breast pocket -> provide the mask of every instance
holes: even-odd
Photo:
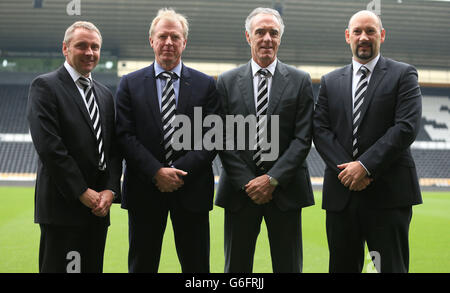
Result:
[[[383,94],[385,95],[378,96],[374,96],[369,109],[370,115],[374,115],[376,117],[392,118],[393,120],[396,102],[396,96],[393,94]]]
[[[374,97],[372,102],[375,103],[394,104],[395,104],[396,100],[396,95],[393,93],[388,93],[384,94],[375,96]]]
[[[281,107],[284,109],[291,109],[292,107],[296,107],[296,100],[294,99],[285,99],[287,100],[282,100],[281,103]]]

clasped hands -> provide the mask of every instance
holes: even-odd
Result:
[[[352,191],[360,191],[365,189],[374,179],[367,177],[367,172],[360,162],[356,161],[355,161],[338,165],[336,166],[343,171],[339,172],[338,178],[344,186],[349,188]]]
[[[161,192],[172,192],[180,188],[184,183],[183,176],[186,176],[188,173],[182,170],[174,168],[160,168],[154,177],[155,184]],[[275,188],[274,186],[270,185],[268,175],[263,175],[250,180],[245,186],[245,190],[249,197],[257,204],[263,204],[269,202],[272,198],[272,194]]]
[[[82,203],[89,208],[91,208],[91,212],[95,215],[99,217],[105,217],[108,213],[112,204],[114,196],[111,190],[104,190],[100,192],[96,192],[95,190],[88,188],[79,198]]]
[[[276,187],[271,185],[270,184],[268,175],[264,174],[251,180],[246,184],[244,188],[247,195],[251,198],[253,202],[259,205],[267,203],[272,200],[272,194]]]
[[[171,192],[175,191],[185,184],[184,183],[183,176],[186,176],[188,173],[182,170],[176,168],[170,167],[163,167],[158,170],[154,177],[154,182],[158,189],[162,192]]]

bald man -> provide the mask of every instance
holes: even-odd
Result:
[[[408,237],[413,205],[422,203],[421,195],[414,161],[411,155],[410,146],[415,139],[419,129],[421,116],[421,94],[418,82],[418,74],[413,66],[383,57],[379,50],[387,35],[379,17],[371,11],[360,11],[352,16],[345,32],[345,38],[352,51],[352,63],[323,76],[314,115],[314,145],[326,163],[323,190],[323,207],[326,211],[326,227],[330,255],[329,272],[361,272],[364,264],[364,245],[367,244],[374,266],[378,272],[409,272],[409,248]]]

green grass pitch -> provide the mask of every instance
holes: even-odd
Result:
[[[0,273],[33,273],[38,271],[39,226],[33,223],[33,213],[34,205],[33,188],[13,187],[0,187]],[[423,192],[424,204],[413,207],[413,217],[410,229],[410,273],[450,273],[450,254],[449,250],[450,238],[450,192]],[[302,214],[304,273],[326,273],[328,269],[328,253],[325,230],[325,213],[321,208],[321,192],[315,192],[316,205],[303,209]],[[127,212],[121,209],[118,205],[114,205],[111,212],[111,224],[108,235],[105,254],[104,273],[127,273],[128,236],[128,225]],[[216,206],[210,214],[211,236],[211,271],[217,273],[223,272],[224,261],[223,244],[223,209]],[[173,233],[169,219],[164,240],[160,265],[160,272],[171,273],[180,272],[180,266],[178,262],[173,239]],[[257,243],[254,266],[254,273],[272,273],[267,233],[264,223]]]

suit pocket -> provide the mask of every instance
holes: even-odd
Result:
[[[292,109],[295,109],[296,105],[296,100],[293,99],[283,100],[283,98],[278,106],[278,110],[279,109],[278,113],[282,114],[289,113],[293,113],[296,111]]]
[[[373,102],[376,103],[380,103],[395,102],[396,98],[396,95],[393,93],[385,93],[381,95],[374,96]]]
[[[415,164],[412,158],[408,157],[400,157],[395,164],[406,167],[413,168],[415,167]]]
[[[282,100],[281,103],[282,107],[290,107],[295,106],[297,101],[294,99],[285,99],[287,100]]]
[[[312,191],[312,188],[309,173],[307,169],[308,168],[300,167],[297,171],[295,176],[294,176],[292,184],[296,187],[292,190],[295,194],[298,190],[301,190],[306,191],[304,190]]]

